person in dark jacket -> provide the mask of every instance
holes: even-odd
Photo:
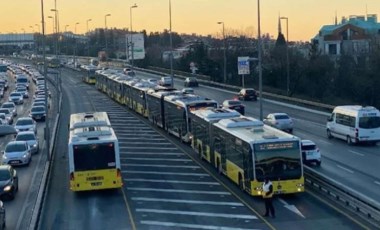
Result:
[[[264,199],[265,203],[265,212],[264,216],[267,217],[269,216],[269,212],[274,219],[275,217],[275,212],[274,207],[272,202],[273,194],[273,187],[272,182],[268,179],[270,178],[265,178],[264,181],[262,189],[263,192],[262,195]]]

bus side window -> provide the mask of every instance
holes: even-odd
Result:
[[[332,113],[330,117],[328,117],[327,121],[331,122],[335,120],[335,113]]]

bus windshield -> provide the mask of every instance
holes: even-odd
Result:
[[[259,181],[263,181],[266,176],[271,180],[282,180],[299,179],[302,175],[301,154],[300,156],[299,143],[297,142],[281,142],[279,143],[270,143],[256,144],[254,147],[255,151],[255,167],[256,179]]]
[[[115,148],[114,143],[99,143],[101,144],[73,145],[74,152],[73,150],[74,164],[75,171],[83,171],[92,170],[109,169],[116,168],[115,153]]]
[[[380,126],[380,117],[378,116],[374,116],[372,117],[360,117],[359,120],[359,128],[368,129],[379,128]]]

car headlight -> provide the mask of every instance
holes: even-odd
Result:
[[[3,190],[6,192],[8,192],[13,188],[9,185],[8,185],[6,186],[5,186]]]
[[[34,145],[33,143],[33,147],[36,148],[37,146],[36,142]]]
[[[3,159],[7,159],[7,157],[4,153],[3,155]]]
[[[26,152],[23,156],[23,158],[27,158],[28,156],[28,154]]]

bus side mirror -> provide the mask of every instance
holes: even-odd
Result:
[[[332,117],[328,117],[327,120],[328,122],[332,122],[333,120],[333,118]]]

